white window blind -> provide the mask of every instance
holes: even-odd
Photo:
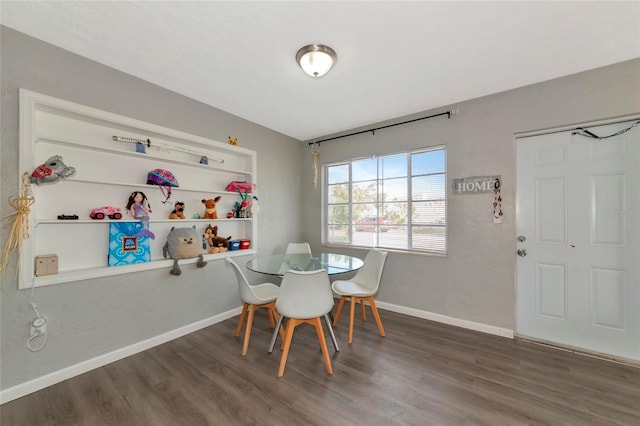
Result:
[[[414,151],[324,165],[324,186],[326,203],[323,218],[323,243],[352,246],[373,247],[444,254],[447,250],[446,235],[446,147],[440,146]]]

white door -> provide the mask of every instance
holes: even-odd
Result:
[[[517,269],[517,335],[621,358],[640,360],[640,125],[620,135],[598,140],[576,135],[569,131],[516,139],[516,159]],[[590,132],[601,137],[613,134],[632,125],[633,121],[589,128]]]

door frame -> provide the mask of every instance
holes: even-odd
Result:
[[[580,348],[539,339],[535,339],[528,336],[523,336],[518,333],[518,309],[517,296],[518,288],[517,273],[518,267],[517,250],[518,216],[515,207],[513,246],[514,268],[514,338],[535,343],[571,351],[577,353],[581,353],[637,366],[640,366],[640,361],[618,357],[603,353],[590,351]],[[544,135],[577,130],[582,127],[593,127],[618,123],[627,121],[640,120],[640,112],[633,114],[583,122],[572,124],[528,131],[515,132],[513,136],[514,192],[514,207],[517,202],[516,198],[518,193],[517,182],[516,156],[517,140],[520,138]]]

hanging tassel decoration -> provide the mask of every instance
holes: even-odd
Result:
[[[312,159],[313,163],[313,171],[314,173],[313,178],[314,186],[314,190],[317,189],[317,185],[319,169],[319,163],[320,155],[319,144],[315,144],[311,146]]]
[[[493,214],[493,221],[496,225],[502,223],[503,217],[502,203],[501,192],[501,184],[499,179],[496,179],[494,186],[494,191]]]
[[[17,264],[16,273],[19,274],[20,259],[22,251],[22,244],[24,240],[29,238],[29,216],[31,211],[31,207],[35,201],[30,184],[30,174],[24,173],[22,177],[22,184],[18,196],[9,197],[8,202],[16,211],[1,219],[9,221],[4,227],[6,228],[10,227],[11,231],[6,241],[0,266],[0,269],[4,276],[9,260],[10,253],[15,251],[17,254]]]

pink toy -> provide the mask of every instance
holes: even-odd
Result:
[[[121,209],[109,206],[105,206],[96,208],[91,211],[90,216],[93,219],[104,219],[106,215],[111,219],[121,219],[122,217]]]
[[[61,178],[69,177],[75,173],[75,168],[73,167],[66,166],[62,160],[62,156],[56,155],[49,158],[45,163],[38,166],[32,173],[29,180],[37,185],[44,183],[54,182]]]

